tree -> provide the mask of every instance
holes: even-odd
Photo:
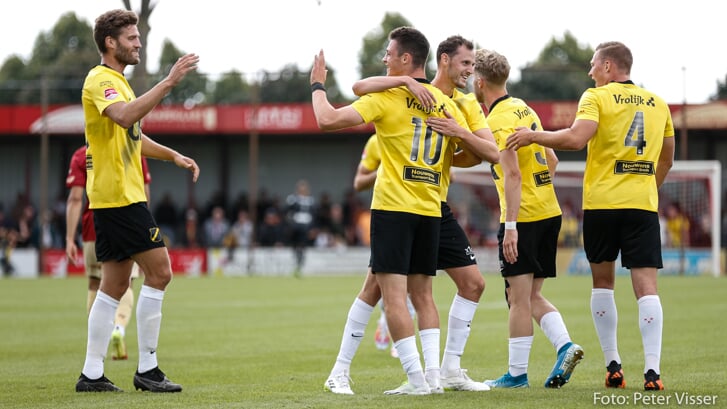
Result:
[[[133,75],[129,80],[130,84],[137,95],[140,95],[150,89],[150,81],[149,74],[147,70],[147,55],[143,51],[140,55],[140,63],[134,66]],[[156,6],[156,3],[151,4],[151,0],[141,0],[141,4],[140,8],[136,13],[139,19],[137,26],[142,40],[145,44],[148,40],[151,29],[149,22],[151,14]],[[131,4],[130,0],[122,0],[126,10],[132,10]]]
[[[716,94],[715,94],[709,98],[713,101],[718,100],[727,100],[727,74],[725,77],[725,81],[723,82],[718,80],[717,83],[717,89]]]
[[[388,35],[393,29],[404,26],[413,26],[410,22],[400,14],[395,12],[386,12],[382,20],[380,27],[376,27],[364,37],[361,51],[359,53],[359,72],[361,78],[376,76],[386,75],[386,70],[382,61],[388,42]],[[430,57],[427,62],[426,69],[427,78],[432,79],[436,72],[436,63],[435,58],[431,56],[436,50],[436,44],[430,44]]]
[[[207,81],[206,77],[198,72],[194,71],[187,74],[183,80],[175,87],[170,92],[162,101],[162,105],[183,104],[187,106],[193,106],[204,102],[207,99],[204,93],[207,89]],[[176,61],[185,53],[176,48],[169,40],[165,40],[163,46],[159,64],[159,71],[156,76],[156,82],[160,81],[166,76]]]
[[[226,73],[222,74],[221,78],[215,83],[213,89],[210,94],[210,103],[217,105],[235,104],[246,103],[250,103],[252,99],[252,87],[244,78],[243,74],[235,70],[233,70]]]
[[[99,56],[91,34],[91,27],[86,21],[78,19],[74,12],[70,12],[61,16],[55,26],[48,32],[41,32],[35,41],[31,58],[26,64],[17,56],[10,57],[0,69],[0,87],[3,91],[0,95],[0,102],[11,103],[36,104],[40,103],[41,86],[40,79],[45,77],[48,81],[48,103],[80,103],[83,80],[89,68],[99,63]]]
[[[513,94],[528,100],[577,100],[586,88],[593,87],[593,81],[589,78],[590,60],[594,51],[590,46],[580,46],[575,37],[567,30],[562,40],[557,40],[554,36],[541,52],[535,62],[521,69],[521,79],[517,82],[512,82],[508,87]]]

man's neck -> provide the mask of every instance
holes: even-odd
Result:
[[[119,63],[116,59],[112,58],[107,58],[106,56],[102,56],[101,63],[101,65],[103,65],[112,69],[118,72],[123,75],[123,72],[126,66],[126,65]]]
[[[484,103],[488,110],[492,108],[492,104],[500,98],[501,98],[509,94],[505,88],[500,88],[498,89],[494,89],[490,90],[490,89],[485,90],[484,97]]]

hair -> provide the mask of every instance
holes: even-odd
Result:
[[[451,57],[456,53],[460,46],[465,46],[469,50],[474,50],[474,45],[471,41],[464,38],[460,35],[454,35],[449,37],[440,43],[437,49],[436,56],[437,64],[440,60],[442,54],[446,54]]]
[[[629,48],[621,42],[612,41],[608,42],[604,42],[598,45],[595,51],[599,52],[599,57],[602,61],[608,59],[621,69],[625,71],[626,74],[629,74],[633,63],[633,57]]]
[[[409,53],[412,57],[414,67],[424,67],[429,54],[430,46],[428,41],[424,35],[418,30],[412,27],[405,27],[396,28],[389,33],[389,40],[395,40],[397,43],[397,50],[400,54]]]
[[[475,72],[480,76],[489,82],[496,85],[505,85],[509,77],[510,67],[509,63],[506,57],[494,51],[483,49],[476,50],[475,63]]]
[[[123,28],[132,25],[136,25],[138,22],[138,18],[135,12],[123,9],[116,9],[107,12],[101,15],[95,20],[95,24],[93,32],[95,42],[99,52],[103,55],[107,50],[105,43],[106,37],[110,36],[117,40]]]

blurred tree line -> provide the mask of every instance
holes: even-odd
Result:
[[[70,12],[61,16],[55,26],[48,32],[41,32],[36,38],[30,59],[26,63],[18,55],[7,58],[0,67],[0,104],[38,104],[41,100],[41,84],[43,80],[49,90],[48,99],[49,104],[79,103],[84,79],[89,69],[101,61],[92,36],[92,24]],[[190,73],[164,100],[161,104],[188,105],[206,104],[216,105],[252,103],[256,101],[264,103],[298,103],[310,101],[309,80],[309,66],[302,70],[292,62],[273,72],[244,73],[234,70],[212,76],[199,72]],[[520,68],[520,79],[509,82],[508,89],[512,94],[527,100],[577,100],[586,88],[593,86],[593,82],[588,76],[593,49],[580,44],[570,32],[566,31],[561,39],[553,38],[547,43],[535,61]],[[385,68],[381,62],[388,40],[387,35],[393,28],[412,24],[400,14],[387,12],[382,19],[381,24],[364,37],[359,55],[358,70],[361,78],[376,75],[385,75]],[[171,66],[186,51],[178,49],[169,39],[164,41],[157,72],[148,73],[145,52],[141,53],[141,61],[127,76],[136,93],[140,95],[166,76]],[[142,0],[138,13],[140,20],[138,25],[142,39],[148,38],[151,29],[148,22],[155,6],[148,0]],[[327,86],[330,101],[337,103],[350,102],[342,92],[336,80],[335,69],[329,67]],[[434,55],[438,43],[433,43],[427,71],[429,78],[433,78],[436,68]],[[718,81],[717,92],[711,99],[727,99],[727,76],[724,83]],[[126,9],[131,9],[130,0],[122,0]]]

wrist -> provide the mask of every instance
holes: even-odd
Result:
[[[311,84],[311,92],[314,92],[318,90],[322,90],[322,91],[326,92],[326,88],[324,87],[323,83],[316,81]]]
[[[504,226],[505,224],[505,230],[516,230],[516,221],[505,221]]]

